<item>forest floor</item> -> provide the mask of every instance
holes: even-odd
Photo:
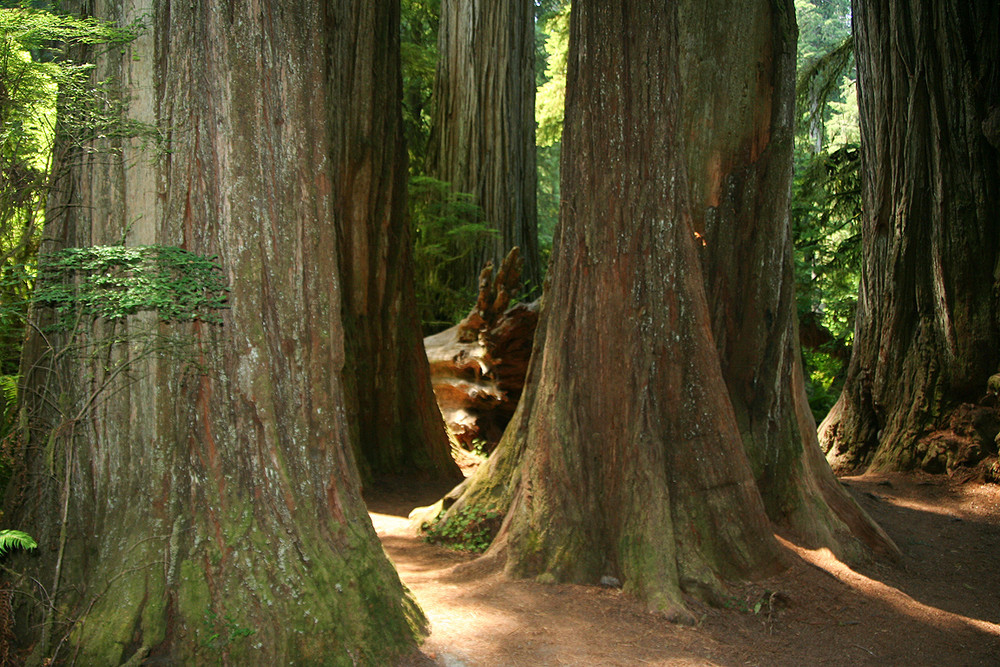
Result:
[[[674,625],[614,589],[591,586],[542,584],[527,580],[510,580],[497,573],[470,577],[453,569],[475,557],[428,544],[408,530],[406,516],[414,507],[431,504],[449,490],[420,484],[400,484],[375,489],[366,497],[373,522],[389,556],[429,619],[430,633],[420,653],[405,663],[407,667],[439,665],[453,667],[581,665],[586,666],[680,665],[760,666],[865,665],[945,666],[1000,665],[1000,486],[961,482],[941,476],[913,475],[871,475],[842,479],[859,503],[881,524],[905,554],[900,564],[874,563],[852,569],[837,561],[827,550],[808,551],[785,541],[788,569],[771,579],[732,589],[732,609],[712,608],[690,601],[699,622],[693,627]]]

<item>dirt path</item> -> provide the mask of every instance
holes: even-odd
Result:
[[[894,476],[848,478],[843,481],[906,554],[900,566],[875,564],[852,571],[823,551],[813,552],[786,544],[790,567],[779,577],[733,590],[732,610],[693,606],[700,621],[696,627],[675,626],[646,611],[614,589],[505,580],[496,574],[477,578],[457,577],[452,567],[471,558],[426,543],[407,533],[405,516],[413,507],[431,503],[448,489],[416,487],[376,491],[368,499],[373,521],[387,552],[431,621],[431,632],[420,655],[408,664],[454,667],[580,665],[795,665],[947,665],[1000,665],[1000,486],[955,483],[945,478]]]

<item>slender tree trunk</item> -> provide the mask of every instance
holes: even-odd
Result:
[[[74,167],[59,196],[65,205],[46,231],[61,245],[161,243],[217,256],[232,289],[222,325],[161,323],[148,314],[114,325],[98,322],[77,339],[105,343],[86,356],[67,360],[67,390],[44,382],[45,357],[26,369],[34,394],[27,407],[33,418],[66,406],[49,438],[28,439],[24,452],[27,482],[10,515],[40,538],[40,557],[30,563],[57,613],[42,653],[71,649],[77,664],[137,664],[146,657],[172,664],[389,664],[411,646],[422,619],[378,545],[359,493],[344,387],[346,321],[341,276],[342,197],[360,190],[343,185],[391,169],[370,154],[356,161],[342,159],[347,140],[396,145],[391,123],[374,123],[368,133],[347,134],[372,112],[365,102],[382,98],[398,80],[371,74],[374,44],[392,44],[394,10],[374,13],[372,3],[354,2],[161,2],[154,7],[149,31],[121,54],[111,49],[99,67],[120,74],[132,98],[131,117],[157,125],[168,136],[167,152],[144,151],[137,140],[122,140],[120,161],[93,155]],[[140,11],[129,2],[97,6],[97,14],[128,22]],[[373,199],[352,204],[396,211]],[[351,220],[379,219],[374,212]]]
[[[339,237],[345,324],[347,328],[347,408],[354,441],[361,445],[358,461],[363,477],[419,471],[442,477],[462,477],[451,456],[446,430],[431,389],[429,370],[416,309],[413,275],[412,238],[406,215],[407,154],[403,141],[401,113],[401,79],[399,51],[399,2],[357,4],[352,11],[364,13],[356,20],[360,30],[372,30],[371,26],[390,26],[352,45],[353,55],[342,63],[354,76],[331,78],[331,99],[351,100],[350,104],[331,106],[330,123],[336,133],[330,158],[337,176],[335,203]]]
[[[506,2],[480,2],[476,0],[442,0],[438,45],[440,54],[434,89],[435,109],[427,161],[429,174],[452,185],[455,191],[471,194],[482,211],[482,221],[498,230],[494,240],[470,255],[461,279],[473,290],[484,261],[491,260],[497,268],[512,247],[519,246],[523,263],[522,279],[530,286],[541,286],[537,234],[535,141],[534,6],[530,0],[514,0]]]
[[[729,1],[681,2],[682,105],[692,217],[719,358],[751,468],[771,520],[794,530],[810,547],[829,547],[842,557],[859,558],[869,546],[894,553],[895,546],[846,493],[823,460],[804,389],[797,332],[790,219],[796,55],[796,30],[792,0],[768,0],[735,6]],[[724,49],[737,23],[741,38]]]
[[[1000,8],[994,1],[867,0],[853,5],[862,142],[863,206],[863,263],[853,353],[843,394],[821,427],[822,441],[835,468],[924,469],[941,472],[961,463],[973,463],[995,445],[972,418],[978,410],[959,407],[984,396],[988,377],[1000,369],[1000,160],[996,144],[990,145],[990,119],[1000,105],[1000,51],[995,47],[1000,28]]]

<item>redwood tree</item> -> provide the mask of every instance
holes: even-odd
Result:
[[[844,558],[859,557],[864,549],[855,536],[870,547],[895,552],[889,540],[848,495],[823,459],[805,392],[797,334],[790,216],[790,192],[793,148],[796,51],[795,14],[791,0],[750,1],[741,6],[737,29],[732,20],[719,20],[734,8],[729,1],[680,2],[682,99],[681,108],[692,221],[697,238],[714,337],[723,374],[749,462],[770,518],[810,546],[827,546]],[[735,44],[720,48],[738,28],[742,38]]]
[[[751,0],[738,4],[656,3],[634,0],[622,3],[578,2],[573,10],[563,154],[563,212],[524,398],[497,451],[465,486],[444,520],[471,506],[498,508],[507,516],[492,550],[513,574],[592,583],[609,574],[650,605],[684,619],[682,591],[713,599],[724,580],[776,568],[778,556],[768,512],[814,545],[857,556],[864,544],[893,553],[896,548],[838,487],[817,446],[796,355],[787,209],[791,146],[791,62],[794,27],[789,3]],[[739,24],[741,40],[730,39]]]
[[[402,133],[399,28],[384,29],[352,45],[353,53],[343,64],[353,75],[330,77],[332,100],[351,100],[351,104],[331,105],[328,121],[336,134],[329,153],[336,173],[335,219],[337,223],[347,345],[347,412],[353,440],[360,448],[358,460],[363,478],[417,471],[441,477],[462,477],[452,458],[445,427],[433,395],[416,307],[413,274],[413,239],[406,215],[407,156]],[[399,26],[399,1],[374,3],[364,11],[378,26]]]
[[[1000,28],[1000,6],[990,0],[866,0],[853,3],[855,52],[858,66],[863,191],[862,270],[853,352],[843,393],[820,429],[830,461],[839,468],[907,469],[917,467],[939,472],[963,462],[973,463],[991,446],[996,426],[972,404],[986,393],[988,377],[1000,370],[1000,221],[1000,141],[996,132],[1000,93],[1000,51],[995,47]]]
[[[541,283],[537,235],[535,142],[534,3],[530,0],[513,0],[502,2],[481,2],[474,0],[442,0],[438,43],[439,57],[433,94],[435,107],[427,160],[427,173],[450,184],[455,191],[471,194],[482,213],[481,221],[497,229],[494,240],[470,255],[460,280],[474,288],[484,261],[491,260],[497,268],[512,247],[520,246],[523,263],[522,279],[536,287]]]
[[[53,248],[119,243],[177,245],[203,255],[214,255],[232,287],[219,324],[162,322],[147,313],[119,321],[86,323],[63,345],[60,364],[37,336],[25,365],[28,419],[47,420],[51,433],[28,432],[21,455],[24,464],[20,494],[8,498],[8,517],[39,539],[39,557],[27,563],[47,610],[35,655],[71,650],[79,664],[137,664],[147,657],[170,664],[388,664],[412,646],[422,619],[381,550],[360,497],[345,390],[345,339],[357,330],[345,286],[360,290],[342,265],[366,254],[341,254],[346,226],[385,224],[399,190],[392,161],[398,158],[398,76],[389,64],[397,27],[395,2],[242,2],[157,2],[147,32],[126,50],[104,52],[98,69],[119,74],[127,85],[131,117],[160,129],[168,150],[143,149],[139,140],[106,135],[101,152],[80,151],[53,199],[53,217],[47,229]],[[387,291],[381,303],[407,321],[408,300],[373,278],[368,287]],[[132,3],[97,3],[96,14],[125,22],[135,18]]]

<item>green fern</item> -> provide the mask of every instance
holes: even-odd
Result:
[[[0,396],[4,401],[8,408],[17,404],[18,383],[20,379],[20,375],[2,375],[0,378]]]
[[[16,530],[0,530],[0,556],[4,555],[9,550],[13,548],[21,548],[26,550],[30,550],[37,547],[37,543],[31,536],[24,532]]]

